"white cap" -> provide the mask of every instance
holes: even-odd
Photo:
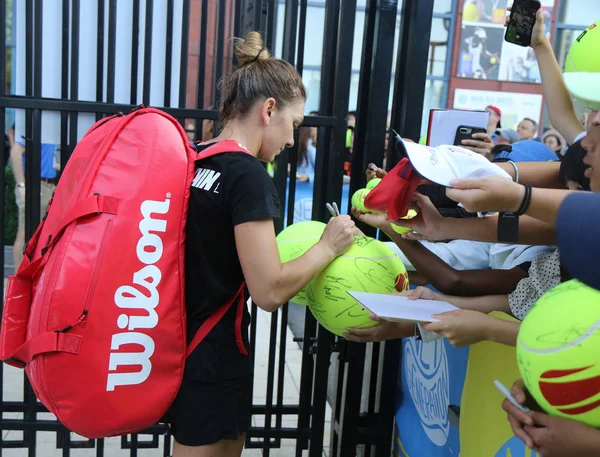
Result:
[[[400,140],[398,144],[405,149],[406,155],[415,169],[421,176],[430,181],[446,186],[450,186],[450,181],[455,179],[474,178],[481,178],[495,176],[511,179],[510,175],[481,155],[461,147],[449,145],[442,145],[435,147],[431,147]]]

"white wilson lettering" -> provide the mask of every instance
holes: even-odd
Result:
[[[124,311],[117,319],[117,327],[125,332],[112,334],[108,372],[117,371],[121,366],[140,367],[139,372],[129,369],[122,373],[108,373],[106,391],[113,391],[119,386],[140,384],[147,380],[152,370],[152,363],[150,359],[155,349],[155,343],[151,336],[135,330],[155,328],[160,320],[155,309],[160,301],[158,286],[162,277],[162,272],[155,264],[161,259],[163,252],[163,243],[160,234],[166,232],[168,221],[161,219],[153,219],[153,215],[164,215],[169,211],[170,199],[163,201],[146,200],[141,205],[140,210],[142,217],[139,226],[141,236],[136,247],[137,258],[144,265],[132,275],[132,284],[121,285],[116,291],[114,297],[115,305]],[[144,350],[132,352],[119,352],[121,345],[136,345]],[[138,310],[143,310],[141,315]]]

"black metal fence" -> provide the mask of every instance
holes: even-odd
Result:
[[[308,0],[285,0],[284,29],[276,30],[277,0],[21,0],[0,0],[0,23],[21,24],[25,31],[17,46],[24,46],[19,96],[0,89],[0,126],[5,124],[6,109],[23,110],[26,168],[26,238],[30,236],[40,220],[40,163],[46,113],[55,113],[61,166],[65,165],[80,136],[81,124],[119,111],[127,112],[139,103],[159,105],[182,122],[193,119],[198,133],[203,119],[217,119],[217,111],[204,109],[219,98],[217,81],[230,69],[231,36],[243,36],[248,30],[261,30],[270,49],[275,44],[275,33],[283,33],[283,57],[303,72]],[[253,425],[247,437],[247,448],[260,448],[265,456],[282,447],[287,455],[322,456],[326,439],[329,435],[328,456],[389,456],[392,450],[394,406],[400,357],[399,342],[363,345],[349,343],[322,329],[306,309],[301,361],[299,393],[292,403],[284,394],[288,331],[288,307],[270,315],[268,328],[270,344],[264,355],[266,362],[264,401],[253,405]],[[383,163],[388,97],[393,89],[392,127],[408,138],[419,138],[433,0],[367,0],[362,48],[358,111],[350,192],[362,186],[367,162]],[[0,366],[0,456],[21,449],[32,457],[43,448],[46,455],[145,455],[170,455],[171,440],[165,427],[159,424],[137,435],[105,440],[89,440],[74,436],[51,416],[35,397],[22,373]],[[304,126],[319,126],[313,218],[326,221],[325,201],[341,201],[344,150],[357,0],[325,0],[326,9],[319,116],[307,116]],[[280,155],[274,179],[282,200],[290,203],[277,229],[293,220],[295,187],[293,179],[286,194],[287,164],[295,175],[297,147]],[[47,52],[44,33],[48,13],[60,18],[60,48],[56,54]],[[43,91],[49,74],[44,72],[44,62],[55,60],[59,76],[56,95],[48,98]],[[14,61],[7,59],[6,46],[0,49],[0,88],[5,88]],[[336,376],[330,428],[326,416],[328,374],[332,369]],[[401,9],[401,28],[395,82],[391,79],[396,22]],[[79,64],[91,57],[80,50],[91,32],[94,40],[93,71]],[[254,354],[260,319],[256,305],[252,306],[251,340]],[[188,69],[190,51],[197,52],[199,71],[191,78]],[[80,96],[87,77],[93,80],[94,93],[85,97]],[[6,188],[4,174],[0,172],[0,203],[13,188]],[[198,50],[191,50],[190,30],[199,29]],[[95,31],[88,30],[81,19],[93,15]],[[119,54],[124,39],[128,53],[125,68]],[[157,48],[162,49],[160,70],[154,69]],[[396,162],[395,149],[388,151],[388,168]],[[4,211],[0,211],[0,239],[4,239]],[[195,87],[195,100],[191,107],[186,93]],[[8,27],[0,29],[0,40],[6,42]],[[5,155],[0,155],[2,169],[7,165]],[[4,265],[4,252],[0,249],[0,260]]]

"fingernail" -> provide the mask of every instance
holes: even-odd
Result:
[[[523,394],[521,393],[519,393],[515,395],[515,399],[519,402],[523,402],[525,400]]]
[[[454,179],[452,180],[451,180],[449,184],[450,184],[450,187],[453,187],[459,184],[460,181],[455,179]]]

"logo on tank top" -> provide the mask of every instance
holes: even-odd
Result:
[[[163,256],[163,241],[159,234],[167,232],[167,221],[156,217],[156,215],[165,215],[170,210],[170,192],[165,201],[145,200],[140,207],[142,218],[139,224],[141,236],[136,246],[137,259],[144,265],[133,276],[131,285],[122,285],[116,291],[114,297],[115,305],[123,310],[116,323],[118,328],[125,331],[112,335],[106,391],[114,391],[117,386],[138,385],[147,380],[152,370],[151,358],[155,350],[155,343],[152,337],[143,331],[147,329],[154,329],[158,324],[159,318],[155,309],[161,300],[157,289],[162,277],[162,271],[155,265]],[[123,346],[127,346],[127,352],[118,350]]]

